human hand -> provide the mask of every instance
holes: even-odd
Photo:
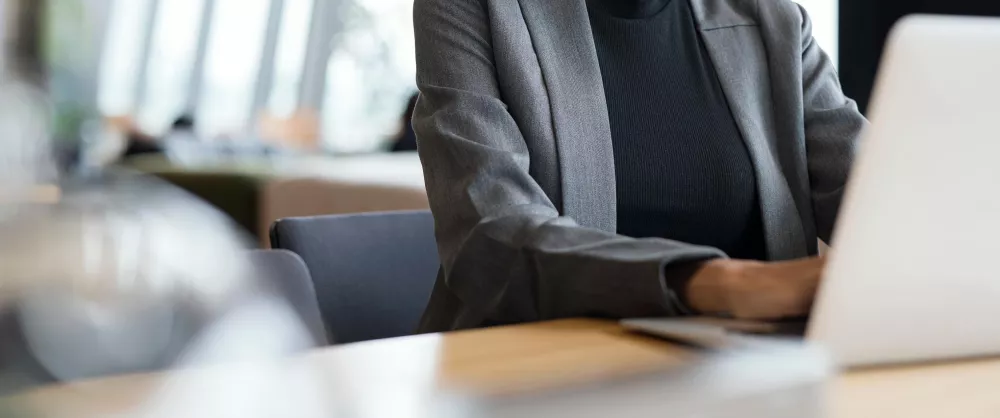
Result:
[[[705,263],[690,280],[686,292],[688,305],[697,312],[708,314],[727,314],[740,319],[770,320],[797,317],[808,314],[814,301],[825,259],[820,257],[783,262],[765,262],[738,260],[715,260]]]

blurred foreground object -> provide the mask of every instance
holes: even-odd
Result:
[[[38,33],[42,17],[40,9],[44,3],[40,1],[6,0],[0,3],[0,90],[0,186],[0,204],[31,198],[36,193],[35,189],[55,181],[56,167],[52,157],[49,103],[43,89],[44,75],[41,62],[41,47]]]
[[[32,353],[54,380],[70,380],[169,367],[202,324],[258,289],[245,260],[243,238],[235,233],[225,218],[187,195],[157,181],[133,175],[113,174],[89,179],[64,181],[61,186],[62,194],[57,203],[22,203],[0,228],[0,276],[4,281],[0,295],[9,314],[14,314]]]
[[[248,262],[248,241],[223,215],[184,192],[155,179],[126,172],[102,172],[88,166],[86,148],[89,109],[75,89],[80,86],[72,48],[67,47],[76,27],[84,27],[88,0],[0,0],[0,211],[0,395],[44,384],[221,362],[259,361],[281,357],[308,348],[313,340],[279,293],[258,275]],[[239,391],[218,396],[244,408],[253,404],[254,396]],[[61,159],[63,150],[74,149],[75,158]],[[32,411],[18,411],[17,416],[33,416]],[[0,410],[0,417],[15,413]]]

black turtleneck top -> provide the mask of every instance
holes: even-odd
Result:
[[[637,238],[658,237],[719,248],[735,259],[766,259],[766,253],[753,164],[731,112],[710,57],[703,44],[688,0],[587,0],[609,110],[616,172],[619,233]]]

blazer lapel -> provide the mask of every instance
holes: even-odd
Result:
[[[804,229],[794,198],[780,166],[777,138],[772,102],[770,77],[767,71],[767,58],[756,21],[752,18],[757,12],[748,8],[755,7],[756,2],[725,0],[690,0],[706,47],[712,59],[735,120],[739,126],[754,163],[769,257],[776,260],[800,258],[808,255]],[[738,10],[741,5],[749,10]]]
[[[614,159],[605,94],[585,0],[519,0],[538,58],[550,100],[557,148],[560,164],[563,214],[576,220],[579,224],[612,232],[616,232],[617,204]]]

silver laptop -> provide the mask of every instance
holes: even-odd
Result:
[[[839,221],[823,281],[805,333],[807,338],[825,346],[839,366],[851,367],[1000,355],[1000,120],[1000,19],[916,16],[901,21],[890,36],[871,105],[872,126],[863,139]],[[782,330],[780,324],[694,320],[625,320],[625,326],[659,335],[715,344],[732,332],[770,333]]]

